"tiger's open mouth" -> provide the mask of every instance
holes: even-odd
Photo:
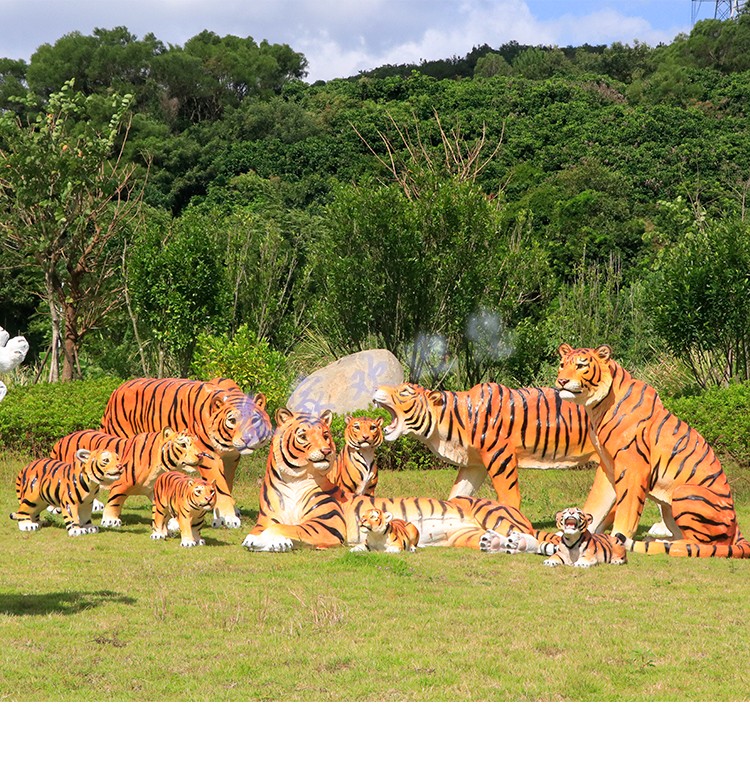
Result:
[[[396,440],[402,433],[402,423],[393,407],[390,403],[390,397],[386,392],[379,388],[375,393],[373,397],[373,401],[375,405],[389,412],[391,416],[391,422],[383,429],[384,439],[389,442]]]

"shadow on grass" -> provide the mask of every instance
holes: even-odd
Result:
[[[67,592],[40,594],[0,594],[0,613],[13,616],[34,615],[43,615],[56,613],[68,615],[94,608],[105,603],[118,603],[128,605],[132,605],[136,603],[135,599],[113,591],[104,590],[100,591],[80,592]]]

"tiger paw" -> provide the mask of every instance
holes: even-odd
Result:
[[[556,567],[561,565],[560,562],[553,559],[545,559],[543,563],[544,566],[552,567]]]
[[[118,528],[122,527],[122,520],[118,518],[108,517],[102,517],[100,524],[101,527]]]
[[[81,526],[81,530],[83,530],[87,534],[94,534],[99,532],[99,527],[89,523],[85,525]]]
[[[160,532],[155,531],[151,533],[150,538],[153,540],[160,540],[167,539],[168,535]]]
[[[237,529],[241,527],[241,521],[238,515],[231,516],[218,514],[215,514],[211,525],[215,528],[224,526],[229,529]]]
[[[46,510],[51,514],[60,514],[62,510],[61,508],[62,507],[49,505]]]
[[[284,552],[292,550],[293,544],[291,540],[287,538],[272,534],[268,536],[265,531],[258,535],[248,534],[242,543],[243,546],[252,551]]]
[[[40,529],[40,522],[30,521],[26,521],[19,521],[18,526],[20,531],[30,531],[28,532],[36,531]]]
[[[594,565],[593,564],[587,561],[580,559],[574,563],[573,566],[579,568],[589,568]]]
[[[78,526],[73,526],[68,529],[68,535],[71,537],[76,537],[88,534],[87,528]]]
[[[488,530],[480,537],[480,550],[484,552],[500,552],[505,547],[506,539],[498,533],[492,530]]]
[[[201,546],[205,545],[205,539],[200,539],[197,541],[189,538],[181,539],[181,547],[185,547],[187,548],[192,547]]]
[[[350,549],[350,552],[366,552],[367,550],[367,546],[363,543],[361,543],[354,546]]]
[[[98,499],[94,499],[92,506],[92,513],[98,513],[104,511],[104,506],[103,502],[99,501]]]
[[[532,535],[523,533],[516,531],[512,531],[506,539],[506,553],[536,553],[539,545],[537,540]]]
[[[647,534],[651,537],[655,538],[666,539],[671,539],[673,536],[669,529],[667,527],[663,520],[654,524],[649,530]]]

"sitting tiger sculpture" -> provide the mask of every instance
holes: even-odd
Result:
[[[460,468],[448,498],[473,495],[489,473],[498,501],[514,508],[520,508],[521,500],[518,482],[518,468],[569,468],[597,461],[597,454],[588,434],[586,413],[579,407],[561,398],[557,390],[550,388],[531,388],[513,389],[494,383],[484,383],[462,392],[432,391],[410,382],[394,386],[380,386],[374,396],[374,402],[391,413],[393,420],[384,430],[385,441],[392,441],[403,435],[412,435],[424,443],[442,460]],[[598,488],[605,483],[595,480],[590,499],[593,504],[599,497]]]
[[[561,359],[557,379],[560,395],[585,409],[607,487],[606,497],[595,505],[599,512],[592,512],[594,526],[603,523],[614,508],[612,534],[623,540],[633,539],[648,496],[658,504],[663,521],[673,538],[669,549],[653,547],[650,552],[688,553],[689,546],[718,547],[714,554],[750,558],[750,545],[741,535],[727,477],[712,449],[698,432],[666,410],[654,388],[635,378],[612,359],[610,346],[574,350],[568,343],[559,347]],[[700,553],[706,555],[711,553],[710,549]]]
[[[102,431],[118,437],[131,437],[142,432],[159,432],[165,425],[175,429],[186,429],[197,438],[200,449],[215,456],[202,459],[199,469],[202,477],[216,483],[217,493],[214,526],[224,525],[229,528],[240,528],[241,522],[231,491],[237,466],[242,455],[247,455],[267,443],[272,431],[269,417],[265,410],[266,400],[262,392],[248,397],[233,380],[217,379],[207,382],[170,378],[166,379],[135,379],[124,383],[114,391],[109,400],[102,419]]]
[[[377,508],[366,509],[359,522],[360,529],[365,535],[365,541],[349,549],[353,552],[368,551],[383,551],[389,553],[408,551],[414,552],[419,542],[419,530],[412,524],[399,519],[394,519],[390,512],[384,512]]]
[[[443,545],[479,549],[482,536],[490,529],[505,537],[512,532],[533,533],[534,527],[518,509],[486,499],[459,497],[446,501],[430,498],[386,498],[348,494],[326,477],[335,459],[335,445],[330,431],[331,411],[325,411],[320,416],[281,408],[276,413],[277,428],[271,441],[265,476],[261,486],[258,521],[242,543],[251,551],[286,551],[303,546],[325,548],[361,542],[360,521],[366,510],[375,508],[392,514],[394,518],[413,523],[420,534],[420,545]]]
[[[345,444],[336,462],[334,474],[330,479],[346,492],[356,495],[374,495],[378,480],[378,469],[375,457],[377,448],[383,443],[382,418],[373,419],[366,417],[354,417],[346,414],[345,421],[344,440]]]
[[[115,451],[103,450],[92,453],[85,449],[80,449],[73,464],[45,458],[36,460],[27,465],[18,475],[16,481],[16,492],[19,503],[18,510],[10,514],[11,519],[17,521],[20,531],[34,531],[40,528],[39,515],[46,506],[60,506],[68,536],[76,536],[98,532],[98,528],[91,523],[92,504],[101,486],[111,484],[122,474],[123,469]]]
[[[155,480],[163,472],[178,470],[195,474],[198,467],[205,458],[215,456],[198,448],[196,438],[186,431],[176,432],[167,426],[161,432],[141,433],[130,438],[120,438],[94,430],[79,431],[66,436],[57,442],[50,453],[51,458],[69,462],[75,461],[77,451],[82,448],[94,451],[108,449],[118,454],[123,470],[122,475],[111,486],[101,522],[101,527],[122,527],[121,514],[124,502],[130,495],[143,495],[152,499]]]
[[[155,540],[168,538],[172,519],[176,520],[181,538],[181,547],[194,547],[206,544],[200,533],[207,514],[213,510],[216,500],[216,489],[214,485],[203,479],[190,476],[181,472],[166,472],[156,477],[153,492],[152,527],[151,538]]]

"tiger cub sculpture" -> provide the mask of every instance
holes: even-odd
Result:
[[[122,527],[121,515],[124,502],[130,495],[142,495],[152,499],[155,479],[162,473],[176,470],[195,474],[203,459],[215,455],[199,450],[197,440],[185,430],[177,432],[166,426],[160,433],[141,433],[131,438],[120,438],[94,430],[79,431],[66,436],[57,442],[51,452],[50,457],[68,462],[74,461],[77,449],[84,448],[93,451],[108,449],[117,453],[123,468],[122,476],[110,486],[109,493],[101,522],[102,527]],[[96,512],[98,500],[93,506]]]
[[[68,463],[53,459],[39,459],[28,464],[18,475],[16,481],[16,492],[19,503],[19,509],[9,516],[17,522],[21,531],[33,531],[40,528],[39,517],[42,510],[48,506],[59,507],[62,513],[65,527],[71,537],[99,531],[91,522],[92,506],[100,487],[111,484],[121,476],[123,469],[116,452],[107,450],[92,452],[82,448],[77,453],[75,463]]]
[[[378,470],[375,458],[377,448],[383,443],[383,422],[381,418],[373,419],[366,417],[353,417],[348,414],[345,418],[346,425],[344,433],[345,444],[337,460],[335,475],[331,480],[344,491],[356,495],[374,495],[378,480]]]
[[[424,443],[442,460],[460,468],[448,498],[473,495],[489,473],[499,503],[520,509],[521,499],[518,482],[518,468],[569,468],[597,461],[597,455],[588,433],[586,414],[580,407],[563,399],[554,388],[531,388],[513,389],[494,383],[485,383],[461,392],[432,391],[411,382],[394,386],[380,386],[373,397],[374,402],[391,413],[393,420],[384,430],[385,441],[392,441],[403,435],[412,435]],[[597,499],[596,482],[590,498]]]
[[[544,565],[552,567],[565,565],[583,568],[606,563],[619,565],[626,563],[626,553],[624,545],[617,538],[602,534],[592,534],[588,529],[592,520],[592,516],[583,512],[580,508],[574,507],[562,510],[555,515],[561,541],[555,543],[545,542],[540,543],[537,552],[550,557],[544,560]]]
[[[419,542],[419,532],[415,525],[400,519],[394,519],[392,514],[374,507],[366,510],[359,520],[360,529],[365,535],[365,541],[351,548],[351,552],[372,551],[383,551],[389,553],[408,551],[414,552]]]
[[[214,508],[217,495],[215,485],[203,479],[192,477],[180,472],[168,472],[159,475],[154,483],[152,518],[152,532],[150,537],[155,540],[168,538],[169,532],[169,524],[172,519],[176,520],[181,535],[181,547],[192,547],[206,544],[200,534],[206,517]]]
[[[666,410],[654,388],[635,378],[612,359],[610,346],[576,349],[563,343],[559,349],[561,359],[557,379],[560,395],[583,407],[588,415],[591,437],[600,457],[600,469],[605,475],[608,494],[592,513],[594,526],[601,525],[614,508],[612,535],[621,535],[623,539],[633,539],[648,496],[659,506],[664,524],[673,537],[672,546],[697,544],[732,547],[734,556],[750,556],[750,545],[741,535],[727,477],[712,449],[698,432]]]

